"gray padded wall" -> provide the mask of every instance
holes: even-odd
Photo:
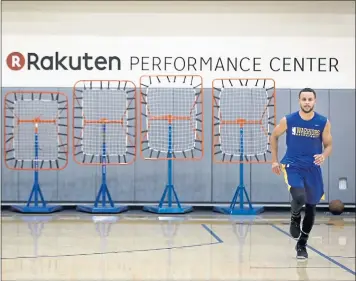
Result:
[[[278,176],[272,173],[270,164],[252,164],[251,173],[251,184],[252,188],[251,199],[255,202],[289,202],[289,194],[287,186],[284,180],[283,175]],[[291,91],[288,89],[278,89],[276,92],[276,111],[277,115],[276,117],[277,123],[286,115],[290,113],[290,98],[291,100],[290,93]],[[286,146],[285,134],[279,138],[278,147],[278,155],[280,161],[283,157]]]
[[[330,159],[329,172],[329,200],[339,199],[344,202],[355,203],[355,130],[356,126],[355,121],[355,91],[343,90],[330,90],[330,111],[331,128],[333,136],[333,154]],[[347,177],[348,189],[346,190],[339,190],[338,183],[340,177]]]
[[[334,145],[334,152],[324,165],[323,169],[327,202],[333,199],[340,199],[346,203],[355,203],[355,137],[354,133],[355,123],[355,90],[317,90],[317,111],[329,117],[332,123],[332,130]],[[199,162],[176,161],[173,165],[175,187],[181,201],[195,203],[206,203],[227,202],[231,200],[239,181],[239,165],[213,164],[211,154],[211,89],[204,89],[204,126],[205,154],[203,159]],[[107,180],[113,200],[131,202],[158,202],[167,182],[167,163],[163,161],[143,161],[138,153],[135,164],[128,166],[107,167]],[[67,202],[92,202],[95,198],[101,183],[101,167],[81,166],[72,161],[71,150],[71,133],[70,140],[69,162],[66,169],[58,172],[45,171],[40,173],[40,184],[45,197],[48,201]],[[245,185],[253,202],[289,203],[290,197],[282,176],[277,176],[271,173],[270,164],[253,164],[244,166]],[[33,172],[12,171],[6,168],[2,157],[2,203],[27,201],[33,182]],[[277,89],[277,120],[294,110],[298,110],[297,95],[298,89]],[[348,190],[342,190],[338,189],[338,177],[348,177]],[[68,96],[71,108],[72,88],[41,89],[63,91]],[[279,158],[283,156],[285,145],[284,135],[279,142]],[[25,90],[6,88],[2,90],[3,95],[10,90]],[[68,122],[71,126],[71,110]],[[2,135],[3,133],[3,116],[1,116],[2,122]]]

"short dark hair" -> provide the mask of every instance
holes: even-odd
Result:
[[[309,88],[306,88],[302,89],[299,93],[299,99],[302,92],[312,92],[313,93],[315,98],[316,98],[316,93],[313,89]]]

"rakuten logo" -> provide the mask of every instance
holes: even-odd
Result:
[[[6,62],[8,67],[12,70],[16,71],[20,70],[24,67],[25,63],[25,58],[21,53],[17,52],[11,52],[7,57]]]
[[[58,51],[52,56],[41,56],[36,53],[27,53],[26,56],[18,52],[11,52],[7,57],[6,61],[7,65],[11,70],[16,71],[21,70],[26,65],[26,70],[42,70],[46,71],[65,70],[79,71],[84,70],[121,70],[121,61],[119,57],[115,56],[104,57],[104,56],[93,57],[86,53],[82,56],[61,56]]]

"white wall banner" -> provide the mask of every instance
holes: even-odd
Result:
[[[301,88],[308,87],[328,89],[337,88],[355,88],[355,39],[340,37],[329,38],[321,37],[187,37],[115,37],[81,36],[26,36],[4,35],[3,39],[2,58],[2,77],[3,87],[72,87],[78,79],[119,79],[132,80],[138,87],[140,76],[150,74],[197,74],[203,76],[204,87],[211,87],[212,80],[216,78],[274,78],[277,88]]]

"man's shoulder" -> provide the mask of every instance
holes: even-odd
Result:
[[[325,116],[317,112],[314,112],[317,119],[319,119],[321,121],[326,123],[328,120],[329,119]]]
[[[288,120],[292,118],[294,118],[298,116],[299,116],[299,111],[294,111],[296,112],[293,112],[289,114],[285,115],[285,118]]]

